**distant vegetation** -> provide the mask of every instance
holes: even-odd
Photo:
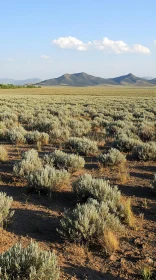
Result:
[[[6,84],[0,84],[0,89],[10,89],[25,88],[41,88],[41,86],[29,85],[22,85],[24,86],[20,85]]]

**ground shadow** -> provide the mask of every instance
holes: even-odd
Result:
[[[11,223],[9,223],[6,230],[20,236],[28,236],[35,239],[35,240],[44,242],[62,243],[63,241],[60,236],[56,229],[60,226],[59,225],[60,217],[58,216],[52,215],[46,212],[40,210],[38,211],[34,210],[22,209],[15,209],[15,212],[13,217]]]
[[[66,267],[65,266],[64,271],[73,277],[76,276],[76,279],[81,280],[114,280],[123,280],[125,279],[118,276],[114,276],[110,273],[105,273],[91,269],[91,268],[80,266],[78,266],[71,264],[71,266]],[[69,263],[68,264],[69,266]]]
[[[149,187],[143,187],[139,185],[132,186],[130,185],[124,185],[118,184],[118,187],[119,189],[122,193],[123,194],[127,196],[135,196],[141,198],[146,198],[155,199],[153,193],[152,189]]]

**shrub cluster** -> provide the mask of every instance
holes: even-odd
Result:
[[[120,232],[122,229],[122,227],[118,217],[110,213],[109,208],[104,202],[99,203],[98,201],[93,199],[89,199],[85,204],[78,204],[73,211],[69,210],[65,210],[64,216],[61,220],[61,225],[62,229],[61,232],[63,236],[75,241],[88,243],[89,244],[96,244],[104,247],[105,243],[104,237],[104,233],[107,231]]]
[[[49,141],[49,136],[48,134],[43,132],[41,133],[37,131],[32,131],[28,132],[25,136],[26,140],[28,144],[37,144],[39,142],[43,145],[47,145]]]
[[[114,146],[117,148],[121,151],[126,152],[131,152],[135,146],[140,144],[141,142],[141,141],[135,138],[129,137],[125,134],[122,134],[118,136],[117,137],[114,142]]]
[[[147,143],[143,143],[139,145],[136,145],[133,149],[132,153],[134,158],[136,158],[136,159],[145,161],[152,160],[156,160],[156,143],[154,142],[149,142]]]
[[[26,177],[27,176],[32,172],[41,168],[42,167],[42,163],[38,155],[38,152],[36,150],[32,149],[30,150],[22,153],[22,157],[21,161],[17,162],[14,166],[13,171],[16,176]]]
[[[45,156],[44,159],[45,164],[49,164],[47,165],[53,166],[57,168],[61,168],[66,169],[70,171],[75,171],[79,169],[84,167],[85,161],[83,158],[83,157],[76,155],[72,154],[68,154],[63,152],[59,150],[55,150],[53,153],[49,153],[51,154]]]
[[[108,152],[107,154],[100,154],[98,157],[99,162],[104,166],[113,166],[118,165],[122,163],[125,163],[126,161],[126,157],[118,150],[114,148],[111,148]]]
[[[114,236],[118,233],[123,229],[122,222],[129,222],[127,215],[129,214],[126,207],[121,201],[121,194],[116,186],[111,187],[109,181],[101,179],[94,179],[90,174],[86,174],[81,176],[73,184],[73,189],[77,196],[79,201],[84,204],[78,204],[74,210],[65,210],[64,216],[61,220],[61,229],[60,231],[63,236],[68,238],[72,240],[76,240],[79,242],[85,242],[91,244],[97,244],[101,246],[107,250],[107,241],[108,233]]]
[[[8,131],[8,137],[10,141],[14,144],[24,144],[26,141],[25,136],[26,132],[23,127],[13,127],[12,129]]]
[[[31,241],[30,245],[24,249],[20,243],[15,244],[10,250],[0,255],[0,279],[7,280],[59,280],[59,268],[57,258],[55,254],[47,251],[43,251],[38,247],[37,243]]]
[[[53,191],[60,188],[63,185],[65,185],[69,183],[69,173],[65,170],[58,170],[53,167],[46,165],[45,167],[39,168],[41,169],[31,171],[26,177],[28,185],[29,186],[33,188],[35,188],[39,190],[42,189],[46,189],[50,191]]]
[[[98,151],[97,143],[95,141],[91,141],[91,140],[84,137],[83,138],[71,137],[68,142],[69,147],[73,149],[79,153],[82,153],[86,155],[95,155]]]
[[[15,211],[11,211],[11,208],[10,210],[13,200],[13,198],[6,195],[6,193],[0,192],[0,226],[3,226],[3,223],[6,222],[13,216],[14,212]]]

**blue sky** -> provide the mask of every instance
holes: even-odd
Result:
[[[0,32],[1,36],[0,45],[0,78],[8,77],[10,78],[21,79],[33,77],[38,77],[42,79],[46,79],[58,76],[65,73],[84,72],[98,76],[105,77],[112,77],[122,75],[131,72],[138,76],[151,76],[156,77],[156,18],[155,14],[156,8],[156,0],[133,0],[129,1],[121,0],[79,0],[75,1],[67,0],[5,0],[1,0]]]

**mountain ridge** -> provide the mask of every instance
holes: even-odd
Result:
[[[149,87],[154,86],[156,85],[156,78],[151,80],[149,80],[142,78],[136,76],[131,73],[121,76],[113,78],[103,78],[90,75],[84,72],[79,72],[81,73],[75,73],[71,74],[67,73],[57,78],[50,79],[39,82],[37,85],[44,86],[73,86],[78,87],[78,86],[82,87],[87,86],[114,86],[133,86],[145,86]]]

